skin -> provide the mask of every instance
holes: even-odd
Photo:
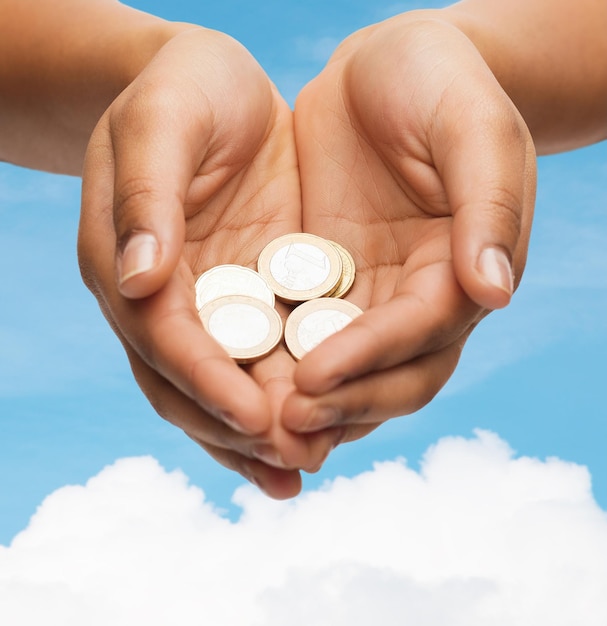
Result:
[[[87,0],[86,9],[80,0],[64,0],[54,5],[25,0],[2,0],[0,7],[5,27],[0,45],[0,158],[26,167],[84,176],[78,252],[84,281],[98,299],[102,311],[124,345],[138,383],[160,415],[182,429],[225,466],[235,470],[278,499],[296,494],[302,486],[298,469],[317,470],[337,436],[331,431],[310,437],[291,434],[279,425],[278,412],[285,394],[292,390],[293,361],[282,349],[265,362],[242,370],[203,332],[192,301],[193,276],[218,263],[231,262],[253,266],[260,248],[272,238],[301,228],[301,204],[291,111],[251,55],[229,36],[188,24],[173,24],[109,0]],[[133,236],[154,233],[153,268],[138,272]],[[272,465],[257,459],[268,457]]]
[[[110,0],[61,0],[52,6],[35,0],[1,0],[2,36],[0,43],[0,127],[3,131],[0,146],[0,159],[35,169],[81,176],[85,151],[94,126],[115,97],[130,84],[158,50],[177,33],[192,26],[168,23]]]
[[[294,376],[298,390],[287,399],[283,414],[285,425],[301,433],[332,425],[348,425],[347,439],[357,438],[392,416],[414,412],[430,401],[451,375],[467,336],[488,310],[507,305],[513,287],[493,285],[480,271],[479,256],[488,245],[513,263],[518,280],[524,265],[535,193],[535,156],[533,143],[522,119],[468,39],[451,26],[420,16],[419,21],[395,20],[359,32],[341,46],[322,74],[303,90],[295,107],[296,135],[302,181],[305,230],[331,237],[352,250],[358,274],[349,298],[368,312],[303,358]]]
[[[522,115],[532,135],[537,153],[542,155],[571,150],[607,139],[607,114],[605,104],[607,100],[607,4],[602,0],[583,0],[573,3],[566,0],[515,0],[507,3],[500,0],[464,0],[444,10],[445,18],[469,37]]]
[[[523,273],[535,193],[535,151],[546,154],[578,147],[607,138],[607,39],[607,5],[594,0],[578,4],[542,1],[505,3],[491,0],[468,0],[439,11],[413,11],[361,30],[343,42],[325,68],[301,93],[295,108],[296,136],[301,171],[305,229],[338,240],[354,252],[358,279],[348,297],[368,312],[306,356],[295,371],[296,390],[284,403],[283,422],[298,433],[318,432],[327,427],[346,426],[344,441],[359,438],[392,416],[414,412],[430,401],[452,373],[468,334],[490,310],[507,305],[512,291],[488,282],[482,271],[482,252],[488,246],[505,252],[512,265],[515,287]]]
[[[88,0],[85,13],[79,0],[63,0],[50,7],[27,0],[0,0],[7,33],[0,42],[0,158],[23,166],[84,175],[79,255],[83,277],[125,348],[139,385],[161,416],[180,427],[223,465],[237,471],[275,498],[293,497],[301,487],[299,470],[316,471],[335,444],[360,437],[391,417],[415,411],[433,398],[452,373],[467,336],[489,310],[507,305],[523,270],[531,223],[535,183],[535,151],[550,152],[599,140],[607,136],[605,120],[595,102],[607,93],[604,68],[593,69],[605,45],[598,31],[606,10],[595,0],[573,3],[541,1],[507,3],[479,0],[460,3],[442,11],[413,11],[354,33],[341,45],[323,72],[302,91],[293,114],[249,53],[228,36],[187,24],[171,24],[108,0]],[[278,235],[303,229],[343,243],[355,256],[358,278],[348,298],[366,310],[364,315],[295,364],[282,348],[254,366],[237,367],[203,330],[194,307],[193,286],[196,275],[220,262],[253,266],[263,245]],[[570,46],[573,35],[586,45]],[[565,48],[568,62],[558,64]]]
[[[219,263],[235,263],[253,268],[264,245],[281,234],[302,230],[299,181],[290,110],[257,64],[238,43],[216,32],[193,29],[172,39],[102,117],[90,140],[85,163],[79,247],[82,273],[128,353],[136,379],[160,415],[181,428],[222,464],[236,470],[278,498],[300,490],[299,472],[292,468],[316,469],[336,438],[331,430],[309,437],[293,435],[279,425],[279,412],[285,396],[293,390],[293,361],[283,346],[260,363],[240,369],[201,327],[194,301],[194,277]],[[132,241],[134,236],[158,233],[158,254],[165,262],[153,273],[135,274],[117,284],[114,265],[115,233],[121,233],[117,241]],[[146,298],[133,297],[148,289],[154,292]],[[123,266],[131,263],[123,252],[119,259]],[[186,66],[179,63],[184,56],[192,62]],[[141,277],[153,285],[142,285]],[[139,147],[132,152],[133,140]],[[258,461],[267,458],[272,465]]]

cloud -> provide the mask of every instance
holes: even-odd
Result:
[[[232,498],[243,511],[238,521],[229,521],[180,471],[167,472],[151,457],[121,459],[81,486],[65,486],[46,498],[26,529],[16,536],[9,547],[0,548],[0,622],[13,626],[50,625],[120,626],[124,624],[243,626],[363,625],[468,626],[574,626],[599,626],[607,621],[607,515],[592,499],[587,469],[555,459],[516,458],[507,444],[494,434],[479,430],[472,439],[444,438],[426,452],[419,473],[409,468],[404,460],[379,463],[370,471],[351,478],[339,478],[290,502],[272,502],[251,487],[240,487]]]

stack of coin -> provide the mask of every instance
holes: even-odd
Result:
[[[239,363],[244,364],[259,360],[271,352],[279,343],[283,335],[282,319],[274,307],[274,294],[263,278],[255,271],[242,266],[227,264],[214,267],[202,274],[196,281],[196,303],[200,318],[206,330],[225,348],[229,355]]]
[[[311,234],[298,233],[282,236],[272,241],[262,251],[258,260],[258,270],[271,287],[278,299],[291,304],[300,303],[288,317],[285,328],[285,342],[293,357],[299,360],[309,351],[329,336],[340,330],[362,312],[357,306],[340,299],[347,294],[354,281],[355,275],[354,260],[348,251],[339,244]]]
[[[206,329],[239,364],[253,362],[270,353],[278,344],[283,335],[281,318],[274,308],[274,297],[286,303],[297,306],[288,317],[285,329],[285,342],[292,355],[298,359],[329,336],[344,327],[362,312],[358,307],[341,299],[348,293],[355,279],[355,266],[351,254],[337,243],[307,233],[294,233],[274,239],[262,251],[258,260],[258,272],[236,265],[223,265],[212,268],[200,276],[196,282],[196,302],[200,317]]]
[[[330,297],[311,300],[303,303],[294,309],[287,319],[285,327],[285,342],[289,351],[295,359],[299,360],[307,353],[327,338],[345,327],[356,317],[362,313],[358,307],[350,302],[338,298]]]
[[[241,295],[253,297],[263,301],[273,308],[275,301],[274,293],[262,276],[253,270],[243,266],[230,264],[226,264],[211,268],[200,276],[196,282],[196,304],[198,311],[207,303],[220,297]]]
[[[267,281],[279,300],[292,304],[328,295],[336,289],[341,278],[343,267],[342,257],[334,245],[318,236],[302,233],[296,233],[282,236],[270,242],[261,252],[258,259],[258,271]]]
[[[355,264],[352,256],[344,247],[337,243],[332,241],[328,242],[337,249],[342,261],[342,273],[341,278],[334,291],[329,294],[331,297],[338,298],[343,298],[349,291],[354,283],[355,275]]]

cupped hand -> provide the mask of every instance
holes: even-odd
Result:
[[[535,152],[525,123],[470,41],[436,12],[412,12],[359,31],[342,43],[322,73],[303,89],[295,105],[295,130],[302,188],[303,229],[337,241],[349,249],[355,258],[358,275],[349,298],[366,312],[305,356],[295,369],[296,390],[286,398],[282,418],[285,427],[302,434],[345,426],[344,441],[359,438],[387,419],[417,411],[437,393],[453,372],[467,336],[488,311],[507,305],[523,270],[531,225],[535,188]]]
[[[181,428],[224,465],[240,472],[275,497],[289,497],[300,489],[298,468],[315,470],[334,444],[362,436],[389,418],[417,410],[434,396],[452,373],[467,336],[488,310],[507,305],[524,266],[535,189],[534,149],[523,121],[471,43],[456,29],[426,12],[408,14],[356,33],[342,44],[325,70],[300,94],[295,111],[296,158],[291,112],[250,55],[229,37],[198,28],[174,38],[108,110],[93,135],[86,160],[79,250],[83,275],[128,353],[137,380],[157,411]],[[259,250],[275,236],[303,229],[340,242],[354,253],[359,274],[349,297],[367,312],[305,357],[297,367],[282,348],[252,367],[238,368],[201,327],[194,305],[193,277],[219,262],[254,266]]]
[[[336,432],[326,431],[319,436],[297,436],[284,430],[277,419],[285,396],[293,389],[293,361],[283,348],[247,369],[236,365],[202,327],[195,308],[194,277],[216,264],[235,263],[255,268],[257,256],[266,243],[279,235],[301,230],[300,189],[290,110],[254,59],[239,43],[221,33],[192,27],[170,40],[104,114],[91,137],[84,167],[79,252],[82,275],[125,348],[138,383],[158,413],[183,430],[222,464],[237,471],[276,498],[289,497],[300,491],[299,468],[316,469],[333,444]]]

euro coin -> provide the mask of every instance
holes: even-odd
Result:
[[[350,291],[355,279],[355,263],[353,258],[349,251],[336,242],[329,240],[327,241],[336,248],[341,257],[342,263],[342,275],[334,291],[329,294],[329,297],[342,298]]]
[[[307,301],[294,309],[287,319],[285,326],[285,341],[289,351],[295,359],[300,360],[304,355],[330,336],[346,327],[352,320],[362,314],[361,308],[345,300],[331,297]]]
[[[274,307],[275,299],[273,291],[260,274],[250,268],[233,264],[225,264],[211,268],[199,276],[195,284],[196,294],[196,304],[198,311],[207,303],[218,298],[231,295],[244,295],[260,299],[270,306]]]
[[[258,271],[268,283],[278,299],[291,304],[325,296],[335,290],[342,276],[342,259],[336,248],[323,238],[305,233],[293,233],[278,238],[272,241],[262,250],[258,260]]]
[[[226,351],[237,363],[244,364],[256,361],[271,353],[282,339],[283,333],[282,321],[277,311],[266,303],[254,297],[240,295],[234,296],[230,295],[221,297],[210,301],[201,308],[199,315],[205,329]]]

